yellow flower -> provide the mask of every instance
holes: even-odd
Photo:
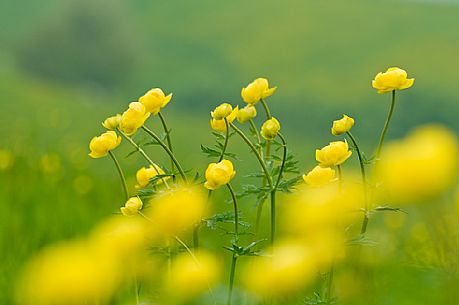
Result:
[[[251,105],[248,105],[241,109],[240,109],[237,115],[237,118],[239,122],[243,124],[244,123],[256,117],[257,112],[255,107]]]
[[[346,161],[353,153],[350,151],[346,140],[333,142],[319,150],[316,150],[316,159],[320,164],[320,165],[324,167],[340,165]]]
[[[214,111],[211,112],[211,115],[213,119],[217,120],[221,120],[227,117],[232,113],[233,109],[231,105],[227,103],[222,103],[222,104],[216,107]]]
[[[407,79],[407,72],[397,67],[391,67],[385,73],[381,72],[377,74],[372,82],[373,88],[377,89],[379,93],[383,93],[410,88],[414,82],[414,78]]]
[[[242,88],[241,95],[243,99],[246,103],[254,105],[260,101],[260,100],[270,96],[276,91],[277,87],[269,88],[269,84],[267,79],[263,78],[258,78],[255,80],[246,87]]]
[[[150,115],[150,113],[146,111],[146,109],[144,105],[138,102],[133,102],[129,104],[129,108],[122,115],[119,126],[120,130],[124,132],[126,135],[130,136],[134,134],[137,130],[139,128],[143,125],[146,120]]]
[[[117,136],[116,131],[108,131],[98,136],[93,138],[90,142],[89,147],[92,152],[88,155],[94,158],[100,158],[106,156],[108,153],[110,151],[117,147],[121,142],[121,137]]]
[[[137,171],[136,176],[137,181],[138,185],[135,187],[139,188],[142,188],[146,186],[147,186],[151,179],[158,175],[164,175],[165,173],[158,165],[154,164],[149,166],[151,167],[147,168],[143,167]],[[163,177],[165,178],[158,179],[155,184],[161,184],[163,181],[163,179],[167,179],[171,177]]]
[[[325,167],[317,166],[306,175],[303,175],[303,180],[309,185],[315,187],[319,187],[324,185],[334,180],[335,176],[335,171],[329,167]]]
[[[148,210],[148,217],[154,224],[153,233],[163,236],[164,235],[170,237],[192,228],[201,221],[204,216],[206,209],[206,196],[201,190],[195,187],[186,187],[180,186],[180,187],[167,190],[155,197],[150,202],[150,207]]]
[[[204,185],[208,190],[214,190],[220,187],[229,183],[234,177],[236,173],[234,170],[232,162],[228,160],[223,160],[218,163],[210,163],[207,168],[205,173],[206,181]]]
[[[119,125],[121,119],[121,115],[119,114],[116,115],[108,118],[102,123],[103,127],[109,130],[116,130],[116,129]]]
[[[155,88],[150,90],[146,93],[146,94],[139,98],[139,102],[143,104],[145,107],[147,112],[149,112],[155,115],[163,108],[169,103],[172,97],[172,93],[168,94],[170,95],[165,96],[164,92],[159,88]]]
[[[276,118],[272,117],[272,118],[265,121],[262,126],[261,133],[262,137],[267,140],[273,140],[277,135],[281,127],[279,122]]]
[[[459,149],[456,137],[452,132],[443,127],[436,125],[427,125],[418,128],[412,132],[404,139],[390,143],[384,148],[381,156],[381,160],[378,164],[376,172],[377,177],[381,183],[383,196],[387,194],[391,197],[390,200],[402,203],[412,203],[430,199],[440,194],[453,184],[456,178],[458,169],[458,159]]]
[[[213,118],[210,120],[210,124],[213,130],[224,133],[225,131],[226,133],[226,125],[224,119],[218,120]],[[239,109],[237,105],[227,117],[226,118],[229,125],[231,123],[236,119]]]
[[[140,198],[138,197],[131,197],[125,204],[125,206],[120,208],[122,214],[126,216],[131,216],[135,215],[142,209],[143,205],[143,204]]]
[[[342,119],[333,121],[333,125],[331,131],[333,135],[339,135],[343,134],[347,132],[353,127],[354,123],[354,119],[344,114]]]

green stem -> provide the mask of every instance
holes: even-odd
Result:
[[[231,267],[230,273],[229,286],[227,302],[227,305],[231,305],[232,295],[234,283],[235,273],[236,269],[237,255],[233,252]]]
[[[227,119],[225,116],[224,120],[226,128],[225,139],[223,147],[219,158],[217,162],[221,162],[223,160],[226,150],[228,144],[229,136],[229,124]]]
[[[173,161],[177,168],[181,176],[185,183],[189,182],[188,181],[184,172],[180,164],[173,153],[172,152],[166,144],[152,131],[143,125],[141,128],[156,140],[158,143],[166,152]]]
[[[261,144],[261,138],[257,128],[252,118],[251,120],[250,118],[249,122],[257,138],[257,143],[259,147],[259,153],[263,160],[263,150]]]
[[[380,139],[376,152],[376,163],[378,159],[379,159],[381,151],[388,128],[394,109],[395,105],[395,90],[393,90],[392,93],[392,97],[391,104],[387,118],[381,134]]]
[[[139,290],[137,277],[135,277],[134,280],[135,295],[136,297],[136,305],[140,305],[139,294]]]
[[[264,100],[265,99],[260,99],[260,101],[265,111],[267,119],[271,119],[272,118],[269,108]]]
[[[164,117],[161,112],[158,112],[158,115],[162,124],[164,130],[166,134],[166,138],[168,147],[171,152],[173,152],[172,144],[170,136],[170,131],[168,127],[167,123]],[[173,160],[171,157],[171,171],[174,172],[175,170],[175,165]],[[173,180],[175,180],[175,176],[174,175]]]
[[[334,273],[334,263],[332,263],[328,276],[327,283],[327,288],[325,297],[325,301],[327,305],[331,304],[332,294],[333,283]]]
[[[228,182],[227,186],[232,198],[234,211],[235,219],[235,226],[234,228],[235,232],[235,236],[236,244],[239,238],[239,232],[238,228],[239,222],[238,210],[237,201],[234,191],[230,184]]]
[[[129,199],[128,187],[127,186],[125,177],[120,165],[114,154],[110,151],[108,152],[114,162],[118,171],[122,184],[126,201]]]

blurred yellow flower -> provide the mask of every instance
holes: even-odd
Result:
[[[148,185],[151,179],[158,175],[164,175],[165,173],[158,165],[154,164],[149,166],[151,167],[147,168],[143,167],[137,171],[136,175],[137,183],[136,188],[142,188]],[[157,185],[163,183],[163,179],[168,179],[171,177],[166,177],[159,179],[154,183]]]
[[[342,119],[333,121],[333,125],[331,131],[333,135],[339,135],[343,134],[347,132],[353,127],[354,123],[354,119],[344,114]]]
[[[319,150],[316,150],[316,159],[320,164],[320,165],[324,167],[340,165],[346,161],[353,153],[349,150],[348,144],[346,140],[333,142]]]
[[[265,121],[262,126],[261,130],[261,134],[264,139],[269,140],[273,140],[277,135],[281,127],[279,122],[276,118],[272,117],[272,118]]]
[[[231,105],[227,103],[223,103],[221,104],[215,108],[215,110],[211,112],[211,115],[213,119],[217,120],[221,120],[227,117],[232,113],[233,109]]]
[[[219,120],[213,118],[210,120],[210,124],[213,130],[220,132],[226,132],[226,125],[224,120],[223,119]],[[238,106],[237,106],[232,110],[231,114],[226,117],[228,124],[232,123],[236,118],[239,110]]]
[[[251,119],[255,118],[257,114],[256,108],[250,104],[241,109],[239,109],[239,111],[237,115],[237,119],[241,124],[245,123]]]
[[[311,171],[306,174],[308,175],[303,175],[303,180],[309,185],[315,187],[319,187],[324,185],[334,180],[335,176],[335,170],[331,169],[330,167],[326,167],[316,166]]]
[[[169,189],[155,197],[150,202],[150,206],[147,213],[148,217],[154,225],[153,232],[160,235],[171,236],[177,235],[183,231],[191,229],[202,220],[206,213],[206,197],[201,190],[195,187],[188,187],[180,186],[174,189]]]
[[[263,78],[258,78],[255,80],[246,87],[242,88],[241,95],[244,101],[249,104],[254,105],[260,101],[260,100],[270,96],[276,91],[277,87],[269,88],[269,84],[267,79]]]
[[[138,214],[138,212],[142,209],[143,205],[143,204],[140,198],[138,197],[132,197],[128,199],[128,200],[125,204],[125,206],[120,208],[122,214],[126,216],[132,216]]]
[[[147,112],[151,113],[155,115],[163,108],[169,103],[172,97],[172,93],[166,96],[163,91],[159,88],[155,88],[150,90],[145,94],[141,97],[139,98],[139,102],[143,104],[145,107]]]
[[[110,151],[117,147],[121,142],[121,137],[117,136],[116,131],[108,131],[98,136],[93,138],[90,142],[89,147],[92,152],[88,155],[94,158],[100,158],[106,156],[108,153]]]
[[[452,132],[441,126],[435,125],[425,125],[416,129],[409,134],[405,139],[389,143],[383,150],[380,161],[377,167],[376,175],[378,179],[382,184],[382,193],[391,195],[391,199],[403,203],[407,203],[425,200],[437,196],[453,184],[457,176],[458,164],[458,156],[459,150],[456,136]]]
[[[3,171],[8,169],[11,168],[14,163],[14,156],[12,152],[8,150],[4,149],[0,149],[0,171]]]
[[[121,120],[121,114],[117,114],[117,115],[109,117],[102,123],[103,127],[107,129],[108,130],[116,130],[118,127]]]
[[[234,177],[236,173],[233,166],[232,162],[225,159],[218,163],[210,163],[207,168],[205,173],[206,181],[204,185],[208,190],[214,190],[220,187],[229,183]]]
[[[393,67],[384,72],[379,72],[375,77],[372,83],[373,88],[377,89],[379,93],[383,93],[410,88],[414,82],[414,78],[407,79],[407,72],[404,70],[397,67]]]
[[[124,132],[126,135],[130,136],[134,134],[137,130],[139,128],[143,125],[146,120],[150,115],[150,113],[146,111],[146,109],[144,105],[138,102],[133,102],[129,104],[129,108],[122,114],[121,119],[119,125],[120,130]]]

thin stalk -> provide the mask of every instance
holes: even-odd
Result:
[[[388,128],[394,109],[395,105],[395,90],[393,90],[392,93],[392,97],[391,104],[388,115],[381,134],[380,139],[376,152],[376,163],[379,158],[384,141]]]
[[[126,201],[129,199],[129,195],[125,177],[121,167],[118,161],[112,151],[108,151],[109,154],[115,164],[121,180],[125,197]]]
[[[237,245],[239,238],[239,228],[238,230],[239,220],[238,211],[237,200],[233,189],[229,183],[228,182],[227,186],[232,198],[235,217],[234,227],[235,237],[235,244]],[[235,274],[236,270],[237,254],[233,252],[232,259],[230,275],[229,284],[229,289],[228,294],[227,305],[231,305],[232,294],[234,283]]]
[[[158,143],[166,152],[173,161],[177,168],[181,176],[185,183],[189,182],[188,181],[186,176],[180,164],[173,153],[172,152],[166,144],[152,131],[143,125],[141,128],[147,133],[155,139]]]
[[[229,286],[227,301],[227,305],[231,305],[233,288],[234,284],[235,272],[236,271],[237,255],[233,252],[231,267],[230,273]]]
[[[227,186],[232,198],[234,211],[235,219],[235,224],[234,231],[235,229],[235,234],[236,244],[239,238],[239,232],[238,227],[239,221],[238,210],[237,201],[234,190],[233,189],[232,187],[228,182]]]
[[[263,155],[263,150],[261,144],[261,138],[257,128],[252,118],[251,120],[250,118],[249,122],[256,135],[257,139],[258,149],[259,147],[259,153],[262,159],[264,158]]]
[[[224,120],[226,128],[225,136],[225,140],[223,146],[220,156],[217,162],[221,162],[223,160],[226,150],[228,144],[229,136],[229,124],[227,119],[225,116]]]
[[[334,274],[334,263],[332,263],[328,276],[327,283],[325,299],[325,301],[327,305],[331,304],[332,297],[332,293]]]
[[[265,99],[260,99],[260,101],[266,113],[266,115],[267,119],[271,119],[272,118],[269,108],[264,100]]]
[[[139,289],[137,277],[135,277],[134,280],[135,295],[136,297],[136,305],[140,305],[139,294]]]
[[[170,135],[170,131],[166,121],[164,117],[161,112],[158,112],[158,115],[162,124],[164,130],[166,134],[167,145],[170,151],[173,152],[172,144]],[[175,170],[175,165],[173,160],[171,157],[171,171],[174,172]],[[173,178],[174,182],[175,180],[175,175]]]

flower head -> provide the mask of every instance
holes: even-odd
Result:
[[[116,115],[108,118],[102,123],[102,124],[104,128],[105,128],[108,130],[115,130],[119,125],[121,119],[121,115],[119,114]]]
[[[381,72],[377,74],[372,82],[372,87],[378,90],[378,93],[383,93],[410,88],[414,82],[414,78],[407,79],[407,72],[404,70],[397,67],[391,67],[385,72]]]
[[[133,102],[129,104],[129,108],[122,114],[119,126],[120,130],[123,131],[126,135],[130,136],[134,134],[137,130],[139,128],[143,125],[146,120],[150,115],[150,113],[146,111],[146,109],[144,105],[138,102]]]
[[[234,170],[232,162],[228,160],[223,160],[218,163],[210,163],[207,168],[205,173],[206,181],[204,185],[208,190],[214,190],[220,187],[229,183],[234,177],[236,173]]]
[[[116,131],[108,131],[98,136],[93,138],[90,142],[89,147],[91,151],[89,155],[93,158],[100,158],[106,156],[108,153],[110,151],[117,147],[121,142],[121,137],[117,136]]]
[[[255,118],[257,114],[256,108],[252,105],[248,105],[238,111],[237,118],[240,123],[245,123],[251,119]]]
[[[231,105],[227,103],[223,103],[221,104],[215,108],[215,110],[211,112],[211,115],[213,119],[217,120],[221,120],[227,117],[232,114],[233,109]]]
[[[164,175],[165,173],[158,165],[154,164],[147,168],[143,167],[137,171],[136,175],[137,183],[138,183],[136,187],[138,188],[142,188],[146,186],[147,186],[151,179],[158,175]],[[163,179],[167,179],[171,177],[164,177],[162,178],[157,180],[155,184],[161,184],[163,181]]]
[[[125,204],[125,206],[120,208],[122,214],[126,216],[131,216],[135,215],[142,209],[143,205],[143,204],[140,198],[136,196],[137,197],[132,197],[128,199],[128,200]]]
[[[259,102],[260,100],[270,96],[276,91],[277,87],[269,88],[269,84],[267,79],[263,78],[258,78],[244,88],[242,88],[241,95],[244,101],[249,104],[253,105]]]
[[[166,96],[163,91],[159,88],[155,88],[150,90],[141,97],[139,98],[139,102],[143,104],[145,107],[147,112],[151,113],[155,115],[163,108],[169,103],[172,97],[172,93]]]
[[[335,170],[334,170],[329,167],[325,167],[317,166],[305,175],[303,175],[303,180],[309,185],[315,187],[319,187],[324,185],[334,180],[335,176]]]
[[[353,153],[349,150],[348,144],[346,140],[340,141],[333,142],[319,150],[316,150],[316,159],[323,167],[340,165],[346,161]]]
[[[333,125],[331,129],[332,134],[335,135],[339,135],[343,134],[347,132],[353,127],[354,123],[354,119],[344,114],[342,119],[333,121]]]
[[[262,137],[267,140],[273,140],[277,135],[281,127],[279,122],[276,118],[272,117],[272,118],[265,121],[262,126],[261,133]]]
[[[213,130],[220,132],[226,132],[226,124],[224,119],[216,120],[218,119],[213,118],[210,120],[210,124]],[[232,123],[236,118],[239,110],[238,106],[236,106],[232,111],[226,118],[228,124]]]

